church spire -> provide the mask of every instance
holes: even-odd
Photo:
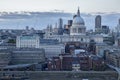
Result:
[[[77,16],[80,16],[80,11],[78,6]]]

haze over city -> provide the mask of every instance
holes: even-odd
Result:
[[[64,23],[65,25],[68,19],[73,19],[73,15],[75,14],[78,7],[80,7],[80,11],[86,23],[87,29],[94,29],[94,19],[96,15],[100,15],[103,16],[102,19],[102,24],[110,26],[111,29],[115,28],[118,22],[117,22],[119,18],[120,14],[120,9],[119,5],[120,1],[118,0],[92,0],[92,2],[89,0],[33,0],[0,0],[0,28],[3,29],[22,29],[26,26],[34,27],[36,29],[41,29],[45,28],[48,24],[52,24],[53,26],[54,27],[57,22],[59,18],[63,18]],[[37,12],[35,13],[31,13],[29,12]],[[10,13],[11,12],[13,13]],[[47,13],[48,12],[50,13]]]

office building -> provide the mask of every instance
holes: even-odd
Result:
[[[30,48],[20,48],[18,49],[14,49],[11,54],[11,64],[27,64],[40,63],[45,61],[45,53],[44,49],[40,49]]]
[[[4,50],[0,50],[0,68],[7,66],[10,62],[11,60],[11,53],[6,49],[2,49]]]
[[[101,31],[101,16],[99,15],[97,15],[95,19],[95,31],[96,33],[100,33]]]
[[[72,24],[73,20],[68,20],[68,25],[71,26],[72,26]]]
[[[120,34],[120,20],[119,18],[118,23],[116,29],[118,37]]]
[[[40,44],[39,48],[41,48],[45,50],[45,55],[48,59],[49,58],[54,56],[55,57],[60,55],[58,54],[65,53],[65,45],[63,44]]]
[[[102,24],[101,31],[102,33],[107,34],[110,32],[109,26],[103,25]]]
[[[58,21],[58,35],[62,35],[63,33],[63,20],[60,18]]]

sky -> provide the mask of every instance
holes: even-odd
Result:
[[[81,12],[91,13],[89,12],[120,12],[120,8],[119,3],[120,5],[120,0],[0,0],[0,12],[5,11],[13,12],[16,11],[33,11],[46,12],[50,11],[59,10],[64,12],[68,12],[75,13],[79,5]]]

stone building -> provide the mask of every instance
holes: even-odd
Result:
[[[40,39],[39,41],[40,37],[36,35],[23,35],[21,36],[17,36],[16,43],[16,47],[19,48],[24,48],[22,47],[27,48],[39,48],[39,45],[40,41],[39,43]]]
[[[72,25],[70,29],[70,35],[85,35],[86,31],[86,29],[84,21],[81,16],[80,13],[79,9],[78,8],[77,15],[73,18],[73,22]]]

